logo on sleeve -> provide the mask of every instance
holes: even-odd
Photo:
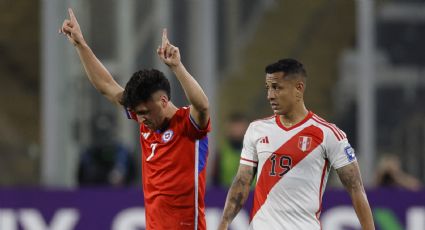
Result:
[[[174,134],[172,130],[168,130],[164,132],[162,136],[162,140],[165,144],[166,143],[172,139],[173,135]]]
[[[305,152],[309,150],[311,148],[311,144],[312,138],[308,136],[300,136],[299,139],[298,143],[298,147],[301,151]]]
[[[355,156],[354,149],[349,145],[345,147],[344,150],[345,153],[349,162],[353,161],[354,159],[355,161]]]

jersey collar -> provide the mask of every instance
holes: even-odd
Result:
[[[299,122],[288,128],[283,125],[280,119],[280,116],[276,114],[275,117],[276,122],[279,127],[286,131],[289,131],[296,128],[300,126],[310,119],[313,115],[313,112],[309,111],[308,113],[303,120]]]

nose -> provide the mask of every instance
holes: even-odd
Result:
[[[145,116],[141,115],[137,115],[137,120],[139,124],[141,124],[146,120]]]
[[[271,89],[268,89],[267,94],[267,99],[270,100],[274,99],[275,97],[275,91]]]

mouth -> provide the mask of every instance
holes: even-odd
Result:
[[[144,125],[150,128],[152,127],[152,123],[150,122],[145,122],[147,121],[143,122]]]
[[[276,103],[270,103],[272,109],[275,110],[278,108],[278,104]]]

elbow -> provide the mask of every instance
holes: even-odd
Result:
[[[201,106],[199,110],[200,112],[204,114],[208,114],[209,112],[209,105],[207,102],[206,105]]]
[[[207,98],[205,98],[205,99],[201,104],[200,102],[198,106],[197,104],[197,109],[200,113],[204,114],[208,114],[209,112],[209,102]]]
[[[103,96],[108,96],[107,90],[101,88],[97,88],[98,92]]]

